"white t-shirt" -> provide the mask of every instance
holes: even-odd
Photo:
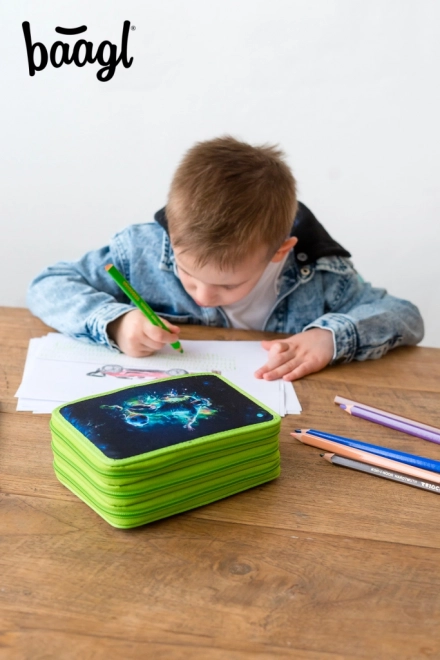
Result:
[[[288,255],[287,255],[278,263],[270,262],[255,286],[246,297],[231,305],[225,305],[221,308],[227,316],[233,328],[244,329],[262,330],[265,322],[276,301],[278,293],[277,288],[277,283],[281,272]]]

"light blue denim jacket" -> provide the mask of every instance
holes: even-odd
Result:
[[[108,324],[134,307],[104,269],[106,264],[113,263],[158,314],[176,324],[197,324],[227,327],[229,322],[222,308],[202,308],[187,294],[178,277],[172,248],[167,233],[155,222],[132,225],[115,235],[108,246],[88,253],[77,262],[60,262],[46,269],[34,279],[29,288],[27,302],[31,311],[48,325],[69,336],[117,348],[109,338],[106,329]],[[383,289],[374,288],[361,280],[349,259],[337,256],[322,257],[305,266],[297,261],[295,254],[291,250],[278,281],[278,297],[264,324],[263,330],[293,334],[315,327],[329,329],[333,334],[335,348],[333,362],[379,358],[395,346],[417,344],[423,337],[423,321],[417,308],[410,302],[391,296]]]

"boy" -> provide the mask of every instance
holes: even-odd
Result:
[[[155,222],[130,226],[115,236],[108,247],[90,252],[76,263],[61,262],[47,269],[32,282],[28,296],[29,308],[49,325],[70,336],[114,347],[131,356],[146,356],[179,339],[179,324],[187,323],[244,328],[290,333],[287,339],[261,342],[268,353],[267,362],[254,373],[257,378],[295,380],[335,362],[378,358],[396,346],[419,343],[423,336],[423,322],[416,307],[362,281],[348,259],[351,255],[329,235],[307,208],[297,200],[295,180],[280,151],[270,146],[254,147],[227,136],[197,144],[187,152],[174,175],[166,208],[155,214]],[[113,263],[165,322],[171,333],[152,325],[137,308],[133,307],[104,269],[107,263]]]

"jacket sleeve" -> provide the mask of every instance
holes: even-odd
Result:
[[[422,340],[424,333],[424,324],[418,308],[408,301],[389,295],[385,289],[375,288],[361,279],[349,261],[344,259],[345,265],[344,271],[340,273],[323,270],[315,275],[321,275],[325,306],[327,312],[305,327],[303,331],[316,327],[330,330],[333,334],[335,347],[332,363],[381,358],[390,349],[404,345],[414,345]]]
[[[108,338],[106,329],[107,324],[133,308],[123,293],[105,270],[105,264],[112,263],[121,269],[117,245],[114,244],[88,253],[77,262],[60,262],[46,269],[31,282],[27,296],[27,304],[32,313],[39,317],[49,326],[71,337],[116,348],[116,344]]]

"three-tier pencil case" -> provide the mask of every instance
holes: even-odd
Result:
[[[123,528],[135,527],[215,501],[276,478],[280,472],[279,440],[280,416],[218,374],[203,373],[156,380],[61,405],[53,412],[50,424],[55,474],[61,482],[113,526]]]

